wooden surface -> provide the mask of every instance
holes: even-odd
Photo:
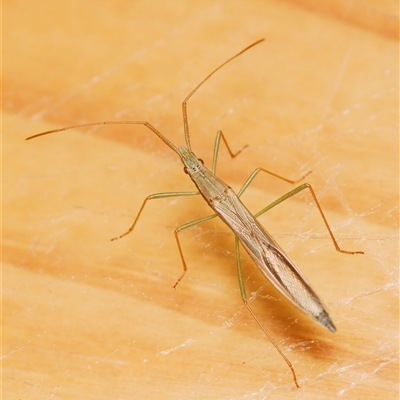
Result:
[[[3,331],[3,399],[270,399],[395,399],[398,394],[398,6],[396,1],[320,2],[317,9],[309,1],[200,1],[105,1],[52,1],[38,3],[15,1],[3,5],[3,265],[2,269]],[[310,170],[314,171],[306,180],[313,185],[342,248],[365,251],[364,257],[337,254],[307,192],[299,195],[259,218],[298,264],[327,304],[338,329],[336,335],[323,330],[292,307],[265,282],[247,256],[243,255],[246,283],[257,313],[294,366],[302,389],[296,391],[289,369],[243,307],[237,283],[232,235],[217,219],[186,231],[181,237],[189,272],[175,291],[171,288],[182,269],[172,230],[179,225],[210,213],[200,197],[150,201],[132,235],[114,243],[108,240],[129,228],[146,194],[164,191],[193,190],[175,154],[143,127],[130,126],[80,130],[26,142],[23,138],[44,130],[90,121],[137,119],[150,121],[177,145],[183,144],[181,101],[205,75],[236,52],[263,36],[267,40],[219,72],[188,103],[193,151],[210,165],[215,132],[222,128],[234,149],[250,146],[234,161],[222,150],[217,173],[236,190],[258,165],[295,179]],[[266,176],[259,176],[242,198],[254,212],[289,190],[292,186]]]

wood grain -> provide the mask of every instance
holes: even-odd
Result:
[[[2,323],[3,345],[2,391],[4,399],[90,398],[225,399],[333,399],[394,399],[398,394],[398,43],[392,21],[398,26],[398,5],[394,2],[357,1],[358,7],[339,10],[326,1],[317,9],[302,1],[163,2],[159,1],[89,1],[81,2],[42,1],[38,4],[16,1],[3,5],[3,212]],[[178,146],[182,144],[181,100],[207,73],[242,48],[263,36],[267,40],[216,74],[188,104],[193,150],[209,165],[216,131],[222,128],[234,149],[249,146],[238,159],[231,160],[223,149],[217,173],[236,190],[256,167],[262,166],[293,179],[312,169],[307,181],[313,185],[342,248],[365,251],[365,256],[346,256],[336,252],[309,196],[305,193],[280,205],[260,219],[292,256],[327,303],[339,332],[334,335],[319,328],[285,301],[265,282],[247,256],[243,255],[247,286],[258,315],[296,368],[301,389],[296,390],[287,367],[243,307],[237,283],[232,235],[219,221],[211,221],[181,234],[189,271],[175,291],[171,288],[182,269],[172,231],[179,225],[209,213],[201,199],[169,199],[149,202],[134,233],[116,243],[108,240],[128,229],[146,195],[154,192],[193,189],[175,155],[143,127],[124,126],[72,131],[25,143],[25,137],[44,130],[91,121],[137,119],[150,121]],[[291,185],[260,175],[242,198],[254,212],[289,190]],[[378,23],[360,24],[355,13],[361,4]]]

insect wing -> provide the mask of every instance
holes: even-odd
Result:
[[[227,188],[225,199],[213,205],[215,210],[224,221],[234,232],[239,239],[245,249],[267,279],[290,301],[301,310],[329,330],[333,332],[336,330],[322,302],[306,278],[279,245],[246,208],[231,188]]]

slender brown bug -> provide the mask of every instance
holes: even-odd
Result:
[[[163,142],[179,156],[184,166],[185,173],[189,175],[199,191],[189,192],[170,192],[153,194],[146,197],[132,225],[127,232],[112,240],[124,237],[133,230],[148,200],[168,197],[202,195],[215,214],[192,221],[177,228],[174,232],[184,270],[175,283],[174,289],[188,271],[181,247],[178,234],[185,229],[219,216],[234,233],[239,283],[242,299],[248,310],[288,365],[292,373],[295,385],[299,387],[294,369],[291,363],[283,353],[264,327],[253,311],[247,298],[242,272],[239,249],[239,241],[265,277],[292,303],[322,326],[332,332],[337,331],[321,300],[308,281],[295,264],[272,237],[258,221],[257,217],[292,196],[305,189],[309,190],[322,218],[337,251],[349,254],[362,254],[362,251],[345,251],[340,248],[330,228],[312,187],[305,183],[292,190],[272,203],[253,215],[240,200],[241,196],[259,172],[264,172],[291,183],[298,182],[289,180],[262,168],[258,168],[251,174],[237,194],[224,182],[215,175],[219,146],[222,138],[232,158],[237,156],[241,152],[233,153],[228,145],[225,137],[221,131],[217,132],[211,170],[205,167],[202,160],[197,158],[191,149],[187,111],[187,102],[200,87],[216,72],[229,62],[264,40],[262,39],[255,42],[232,57],[219,66],[203,79],[187,96],[182,103],[183,120],[186,146],[177,147],[171,142],[157,129],[147,121],[108,121],[83,124],[43,132],[27,138],[28,140],[53,133],[79,128],[100,125],[126,124],[137,125],[143,125],[158,136]]]

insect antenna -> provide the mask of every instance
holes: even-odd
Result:
[[[185,138],[186,144],[188,149],[191,150],[188,121],[187,114],[187,102],[198,89],[215,73],[228,63],[256,45],[266,40],[263,38],[253,43],[242,50],[224,62],[215,69],[202,80],[185,98],[182,103],[182,109],[183,119]]]
[[[94,126],[109,125],[143,125],[152,131],[169,147],[175,152],[179,155],[179,153],[176,146],[169,140],[158,130],[154,126],[149,123],[145,121],[136,121],[126,120],[124,121],[107,121],[87,123],[74,125],[56,129],[51,130],[39,133],[26,138],[28,140],[36,138],[41,136],[48,135],[54,133],[81,128]]]

